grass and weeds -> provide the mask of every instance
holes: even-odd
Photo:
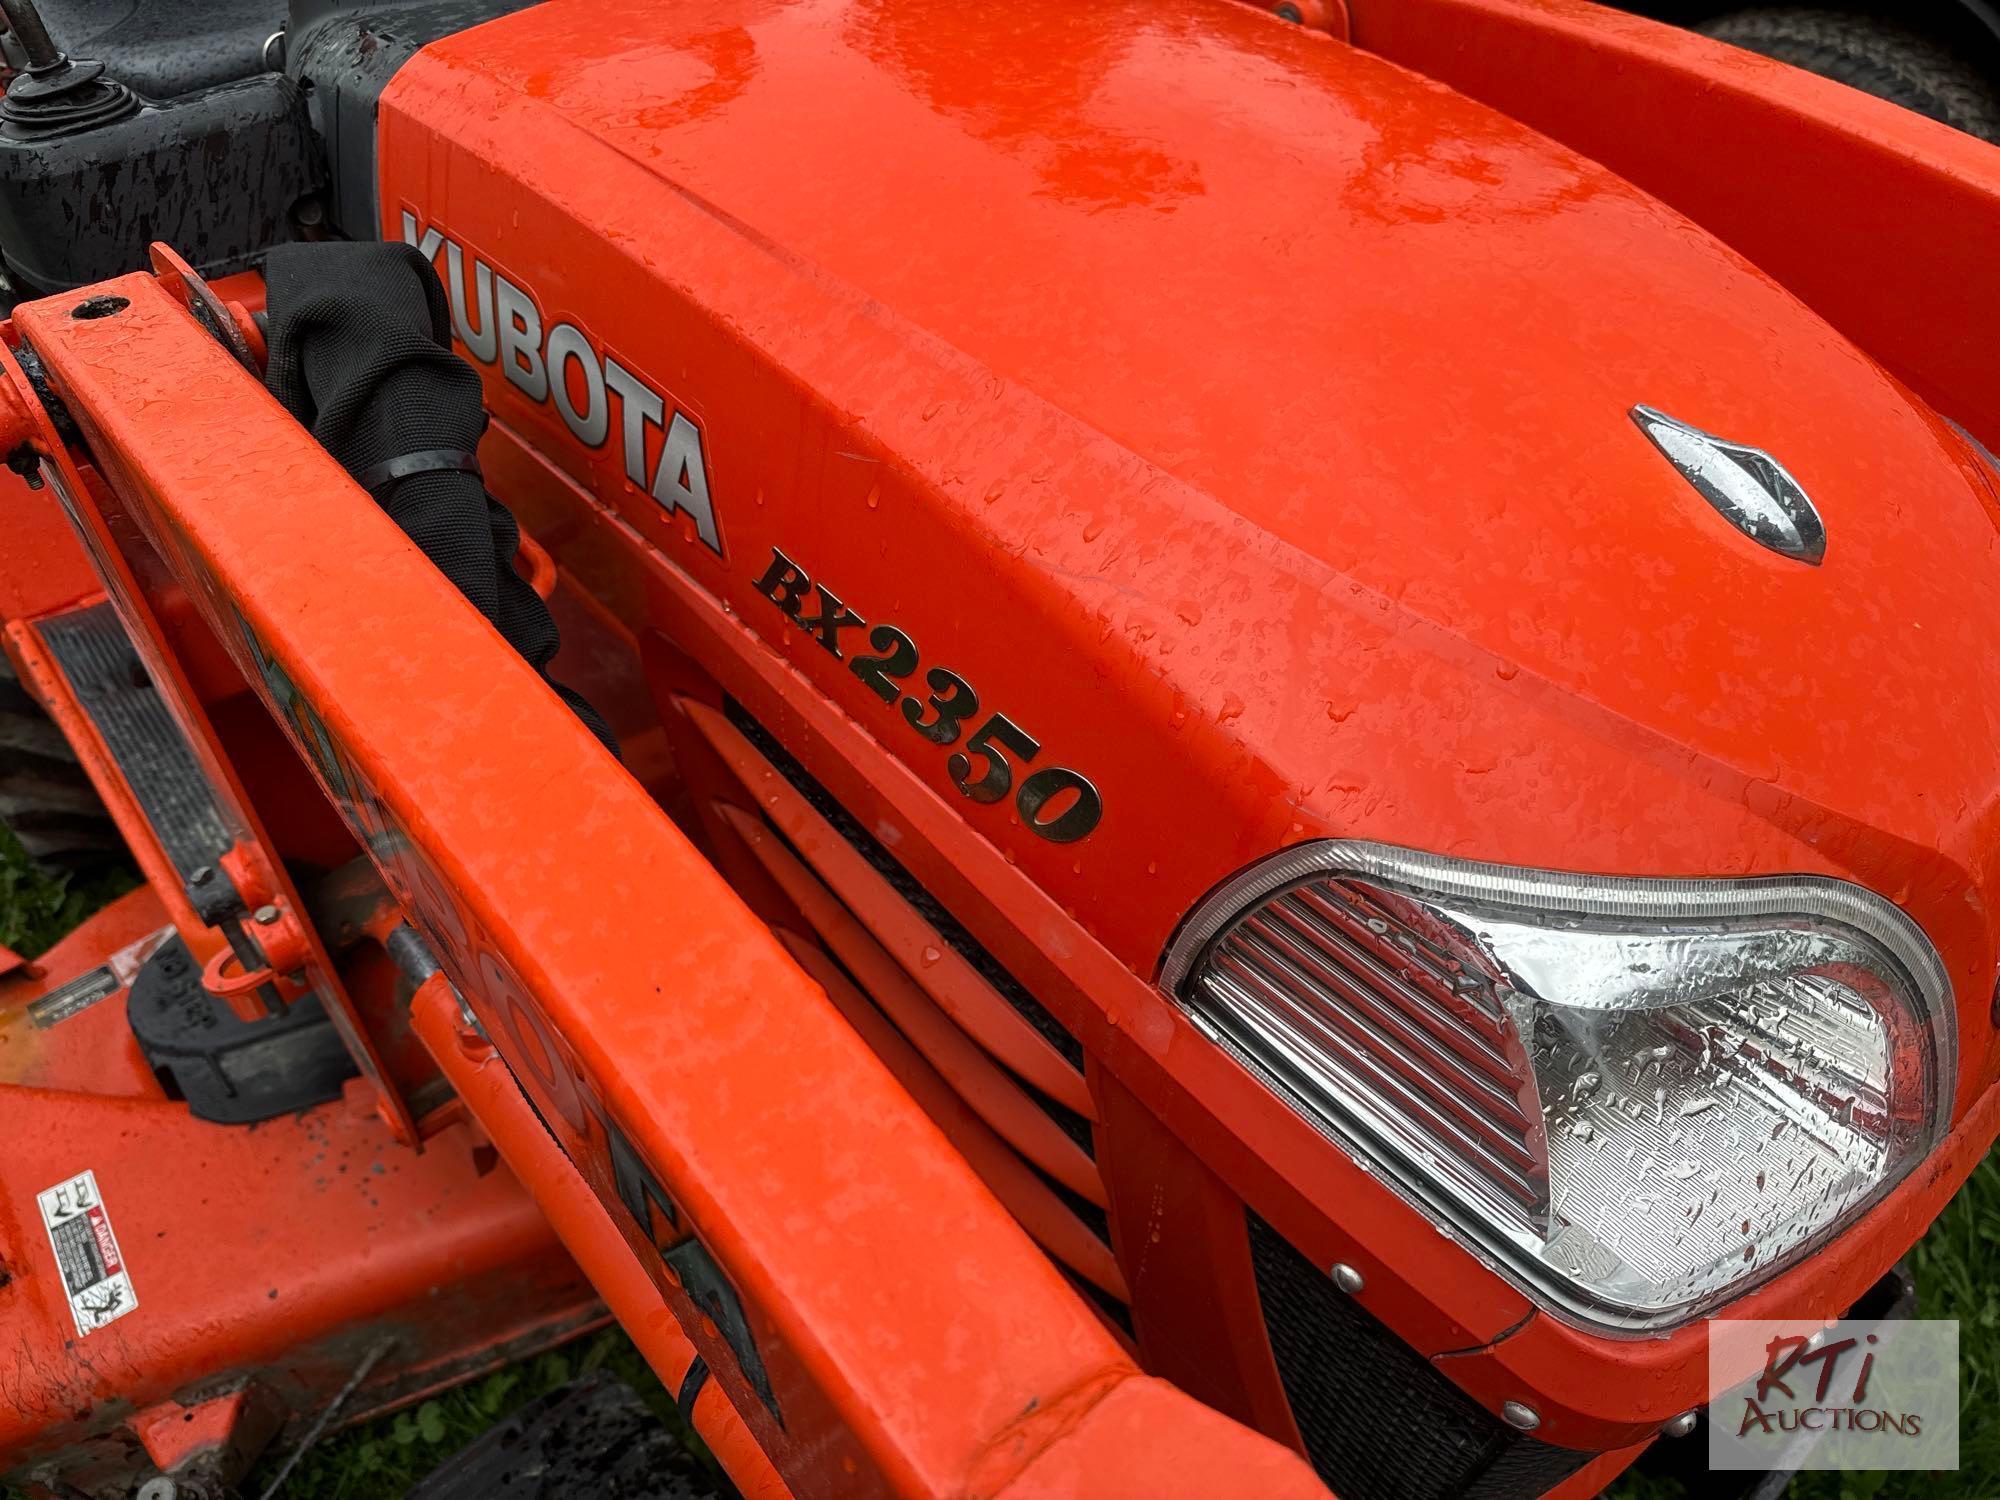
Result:
[[[45,951],[101,906],[137,885],[137,876],[122,864],[83,877],[47,872],[30,860],[13,834],[0,823],[0,944],[28,958]]]
[[[1807,1474],[1790,1487],[1789,1500],[1927,1500],[1939,1496],[2000,1500],[2000,1256],[2000,1157],[1984,1162],[1909,1257],[1918,1285],[1919,1317],[1959,1320],[1962,1388],[1961,1468],[1957,1474]],[[392,1500],[473,1438],[529,1401],[590,1370],[605,1367],[626,1380],[691,1449],[701,1453],[699,1439],[686,1429],[665,1390],[623,1334],[613,1329],[542,1354],[406,1410],[329,1436],[303,1457],[281,1494],[318,1500]],[[82,880],[45,873],[28,860],[11,834],[0,826],[0,944],[32,957],[134,882],[130,872],[116,871]],[[1698,1492],[1671,1480],[1635,1473],[1612,1488],[1612,1500],[1697,1500]],[[274,1452],[244,1490],[260,1495],[285,1455]]]
[[[393,1500],[488,1428],[532,1400],[588,1372],[604,1368],[630,1385],[687,1449],[713,1468],[700,1439],[685,1425],[670,1396],[624,1334],[612,1328],[506,1368],[412,1408],[333,1434],[303,1456],[278,1493],[287,1500]],[[243,1486],[245,1495],[261,1496],[287,1455],[274,1451]]]

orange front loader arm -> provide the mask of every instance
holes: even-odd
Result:
[[[698,1351],[735,1411],[708,1427],[747,1492],[816,1494],[1324,1494],[1299,1458],[1143,1375],[789,955],[629,776],[414,547],[160,281],[139,274],[17,310],[13,331],[33,346],[89,451],[70,453],[11,356],[5,358],[0,447],[56,486],[134,634],[152,626],[161,594],[182,588],[308,762],[470,1009],[435,980],[420,990],[414,1022],[489,1133],[670,1383]]]

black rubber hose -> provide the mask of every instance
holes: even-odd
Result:
[[[448,301],[435,271],[412,247],[397,243],[331,241],[277,246],[266,263],[268,386],[286,407],[356,479],[406,455],[475,450],[486,425],[479,377],[450,347]],[[434,468],[377,484],[374,495],[384,510],[615,754],[617,742],[603,719],[580,695],[548,678],[548,665],[559,647],[559,634],[547,606],[512,566],[520,535],[515,520],[473,472]]]

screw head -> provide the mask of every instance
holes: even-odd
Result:
[[[214,869],[209,866],[200,866],[189,874],[189,883],[197,886],[206,885],[214,878]]]
[[[1539,1427],[1541,1420],[1537,1410],[1521,1402],[1510,1400],[1503,1404],[1501,1415],[1508,1424],[1521,1431],[1532,1431]]]
[[[270,925],[279,921],[280,911],[275,905],[267,904],[257,908],[253,915],[254,921],[260,925]]]
[[[135,1500],[177,1500],[180,1488],[172,1477],[160,1474],[144,1482],[136,1493]]]
[[[1671,1419],[1662,1426],[1662,1435],[1669,1437],[1684,1437],[1691,1433],[1697,1424],[1698,1411],[1690,1410]]]
[[[1331,1279],[1339,1290],[1349,1295],[1359,1294],[1363,1290],[1365,1283],[1364,1278],[1357,1269],[1347,1263],[1336,1263],[1330,1269]]]

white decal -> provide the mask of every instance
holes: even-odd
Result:
[[[92,1171],[87,1170],[39,1194],[37,1200],[79,1336],[86,1336],[137,1308],[136,1297]]]

